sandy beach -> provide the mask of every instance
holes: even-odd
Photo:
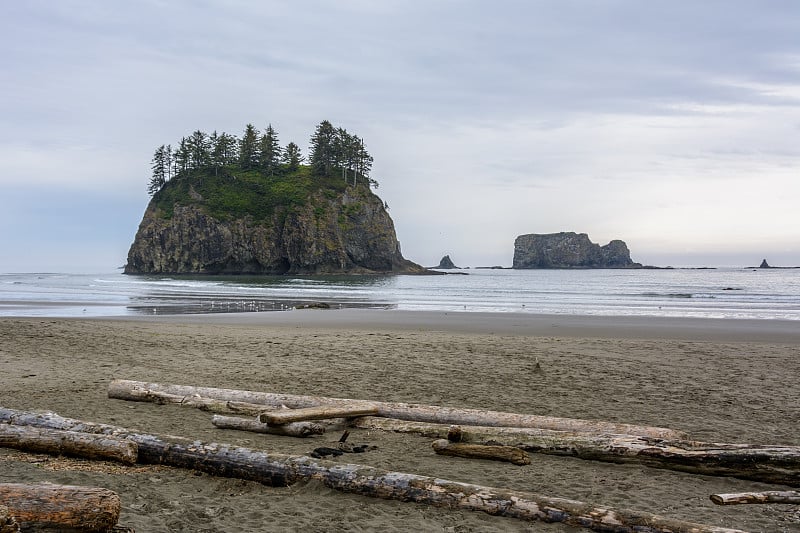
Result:
[[[314,447],[334,444],[340,435],[331,433],[308,440],[215,429],[210,423],[210,415],[195,409],[107,399],[107,387],[112,378],[275,392],[466,407],[661,426],[686,431],[694,440],[800,445],[800,325],[794,322],[551,316],[514,314],[432,313],[373,310],[308,310],[283,312],[114,319],[0,318],[0,406],[25,410],[51,410],[68,417],[120,425],[146,433],[178,435],[287,454],[308,454]],[[141,532],[180,531],[525,531],[560,532],[585,531],[557,524],[527,523],[488,515],[343,494],[312,482],[281,488],[164,467],[128,467],[0,449],[0,482],[50,482],[105,487],[120,493],[123,509],[120,524]],[[337,459],[393,470],[580,500],[603,506],[639,510],[681,520],[767,533],[800,532],[800,507],[787,505],[714,506],[709,494],[790,488],[729,478],[694,475],[633,465],[619,465],[534,454],[530,466],[434,455],[429,438],[354,429],[349,440],[378,446],[375,451]],[[533,372],[537,360],[544,372]]]

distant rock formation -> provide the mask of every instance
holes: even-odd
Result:
[[[586,233],[562,232],[551,234],[531,234],[521,235],[516,238],[512,268],[517,269],[600,268],[642,268],[642,264],[631,261],[629,249],[623,240],[613,240],[604,246],[592,243]]]
[[[768,264],[766,259],[763,259],[759,267],[760,268],[773,268]]]
[[[459,268],[452,261],[449,255],[445,255],[440,261],[438,265],[431,268],[440,269],[455,269]]]

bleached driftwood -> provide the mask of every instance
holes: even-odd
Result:
[[[278,410],[263,412],[258,416],[260,422],[272,425],[280,425],[297,422],[313,420],[319,420],[339,418],[351,418],[360,416],[373,415],[377,414],[379,410],[376,406],[371,406],[361,403],[354,405],[335,405],[331,406],[327,405],[303,408]]]
[[[518,465],[528,465],[531,463],[530,456],[524,451],[518,448],[512,446],[457,443],[450,442],[446,439],[438,439],[431,444],[436,454],[468,458],[493,460],[509,462]]]
[[[120,498],[114,491],[102,488],[49,484],[0,483],[0,503],[8,508],[8,514],[15,519],[22,531],[56,530],[62,532],[102,532],[111,530],[117,523],[121,509]]]
[[[755,504],[767,504],[771,503],[790,504],[800,504],[800,492],[796,491],[764,491],[762,492],[728,493],[726,494],[713,494],[709,497],[716,505]]]
[[[731,477],[800,487],[800,446],[771,446],[740,444],[710,443],[691,441],[671,441],[626,435],[601,435],[561,432],[531,428],[516,428],[469,426],[459,426],[456,432],[452,426],[369,417],[362,417],[351,422],[354,428],[391,431],[416,434],[426,437],[442,439],[458,432],[458,442],[477,444],[497,444],[517,447],[525,451],[617,463],[631,463],[698,474]]]
[[[317,480],[334,489],[366,496],[422,503],[449,508],[472,510],[529,521],[561,522],[570,525],[611,533],[744,533],[738,530],[685,522],[642,512],[595,507],[578,501],[451,481],[406,473],[385,471],[366,466],[313,459],[307,456],[292,456],[273,454],[218,444],[191,443],[187,445],[165,441],[157,436],[138,434],[124,428],[64,418],[54,413],[30,413],[0,408],[0,422],[64,429],[79,428],[83,431],[121,436],[139,443],[139,462],[152,462],[200,470],[219,475],[254,480],[270,485],[287,485],[299,480]]]
[[[283,405],[294,409],[324,405],[359,405],[374,406],[378,408],[377,416],[406,420],[435,423],[486,426],[531,427],[557,430],[638,435],[669,439],[685,439],[687,434],[673,429],[608,422],[501,412],[393,402],[381,402],[313,396],[293,395],[239,390],[154,383],[126,380],[114,380],[109,384],[108,398],[143,401],[143,391],[159,392],[183,396],[194,396],[277,407]]]
[[[322,425],[309,422],[297,422],[280,425],[272,426],[253,418],[247,419],[243,418],[218,415],[212,416],[212,424],[217,427],[223,429],[233,429],[252,432],[305,438],[314,435],[319,435],[324,433],[325,429]]]
[[[182,395],[148,390],[136,389],[130,391],[131,400],[150,402],[163,405],[170,404],[196,408],[205,411],[214,413],[243,415],[256,417],[266,410],[274,409],[274,407],[244,402],[229,401],[194,395]]]
[[[68,431],[0,424],[0,447],[7,447],[35,453],[45,453],[57,455],[69,455],[95,459],[113,460],[126,464],[135,464],[138,451],[136,443],[129,441],[101,435],[97,435]]]

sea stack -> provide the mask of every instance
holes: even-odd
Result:
[[[438,269],[455,269],[459,268],[454,264],[449,255],[443,256],[438,265],[431,268]]]
[[[312,137],[308,165],[295,142],[282,147],[277,143],[277,133],[271,125],[261,134],[251,123],[247,125],[241,138],[226,133],[209,135],[199,130],[184,138],[174,147],[162,145],[156,149],[151,165],[153,173],[147,189],[152,196],[129,251],[124,273],[129,274],[254,274],[277,275],[360,273],[424,273],[425,269],[403,257],[386,204],[372,190],[378,183],[368,175],[374,158],[365,150],[363,139],[322,120]]]
[[[158,193],[148,206],[129,252],[125,274],[321,274],[344,273],[412,273],[425,271],[422,267],[403,258],[392,221],[381,200],[365,185],[334,190],[317,190],[295,205],[277,205],[269,216],[259,220],[252,213],[212,212],[206,199],[223,192],[209,190],[208,185],[199,192],[200,184],[193,184],[191,178],[185,178],[186,195],[176,194],[167,205]],[[233,181],[226,185],[228,194],[235,194],[237,183]],[[172,180],[167,186],[179,187],[182,180]]]
[[[512,268],[517,269],[599,268],[642,268],[641,264],[632,261],[626,243],[621,240],[613,240],[606,245],[602,246],[591,242],[586,233],[561,232],[550,234],[531,234],[521,235],[516,238]]]

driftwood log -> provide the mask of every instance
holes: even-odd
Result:
[[[771,503],[790,504],[800,504],[800,492],[796,491],[765,491],[763,492],[729,493],[725,494],[713,494],[709,497],[716,505],[755,504],[767,504]]]
[[[147,390],[138,389],[130,391],[130,400],[156,403],[162,405],[171,404],[195,408],[209,412],[223,414],[231,414],[256,417],[266,410],[273,409],[275,407],[244,402],[229,401],[194,395],[183,395]]]
[[[253,418],[247,419],[243,418],[218,415],[212,416],[212,424],[221,429],[233,429],[261,433],[305,438],[315,435],[320,435],[324,433],[325,429],[322,425],[309,422],[297,422],[280,425],[272,426]]]
[[[8,508],[8,514],[15,519],[22,531],[55,530],[62,532],[99,532],[111,530],[117,523],[121,509],[120,497],[114,492],[103,488],[48,484],[34,484],[0,483],[0,503]]]
[[[35,413],[13,410],[0,407],[0,423],[74,431],[99,435],[104,435],[134,441],[138,446],[138,462],[144,464],[162,464],[182,468],[192,469],[214,475],[256,481],[273,486],[287,486],[295,481],[293,472],[281,461],[272,459],[272,454],[215,443],[205,443],[175,436],[160,437],[134,432],[125,428],[110,425],[65,418],[51,412]]]
[[[271,425],[281,425],[298,422],[312,420],[319,420],[339,418],[352,418],[362,416],[378,414],[379,409],[375,406],[369,406],[362,403],[352,405],[325,405],[303,408],[278,410],[262,412],[258,417],[259,421]]]
[[[462,443],[455,443],[445,439],[438,439],[431,444],[436,454],[468,458],[495,460],[499,461],[510,462],[517,465],[528,465],[531,463],[530,456],[524,451],[518,448],[511,446],[470,444]]]
[[[9,508],[3,505],[0,505],[0,533],[18,533],[20,530],[19,525],[14,517],[9,513]]]
[[[272,406],[242,402],[220,400],[212,398],[201,397],[196,395],[186,396],[148,390],[137,390],[131,391],[131,399],[163,405],[176,405],[195,408],[203,411],[228,415],[250,416],[254,418],[267,411],[274,411],[280,409],[287,410],[286,406]],[[231,422],[239,426],[226,428],[263,433],[291,436],[305,436],[306,431],[300,430],[300,426],[289,428],[283,433],[278,427],[273,431],[264,431],[263,424],[250,424]],[[337,429],[342,429],[347,421],[343,419],[331,419],[318,422],[310,427],[312,435],[320,428],[324,431],[326,427]]]
[[[707,443],[692,441],[671,441],[626,435],[601,435],[560,432],[529,428],[519,428],[464,426],[455,427],[444,425],[394,420],[375,417],[363,417],[353,421],[352,425],[360,429],[392,431],[417,434],[426,437],[452,440],[455,433],[459,442],[478,444],[496,444],[515,447],[531,452],[616,463],[631,463],[697,474],[729,477],[794,486],[800,486],[800,446],[770,446],[739,444]]]
[[[114,380],[109,385],[108,394],[109,398],[138,401],[144,400],[143,391],[159,392],[182,396],[197,396],[219,400],[257,404],[276,407],[283,405],[294,409],[324,405],[355,405],[359,404],[378,407],[378,416],[405,420],[446,424],[543,428],[556,430],[638,435],[669,439],[685,439],[687,434],[672,429],[607,422],[471,409],[465,409],[417,404],[382,402],[260,392],[204,387],[198,387],[125,380]]]
[[[138,450],[136,443],[103,435],[93,435],[79,432],[0,424],[0,447],[7,447],[35,453],[45,453],[57,455],[69,455],[95,459],[112,460],[131,465],[136,463]]]
[[[583,459],[619,463],[636,463],[654,467],[706,475],[724,476],[800,487],[800,447],[695,442],[676,438],[667,440],[657,437],[639,437],[622,434],[594,434],[572,431],[568,432],[549,429],[465,425],[461,427],[463,441],[475,444],[498,444],[517,447],[529,452],[571,456]],[[201,388],[116,380],[109,385],[109,396],[114,398],[140,400],[149,393],[181,395],[205,398],[200,394],[217,394],[223,402],[244,399],[251,405],[257,405],[256,400],[279,397],[281,403],[288,398],[319,398],[313,397],[300,397],[224,389]],[[364,417],[351,420],[353,426],[365,429],[381,429],[421,434],[427,437],[446,438],[452,422],[443,424],[375,417]],[[389,404],[361,401],[377,407],[382,416],[399,406],[409,409],[407,418],[414,418],[415,412],[429,413],[434,410],[478,412],[480,418],[491,412],[422,406],[413,409],[410,404]],[[505,413],[495,413],[513,418],[527,418],[535,415],[520,415]],[[322,398],[331,401],[346,402],[342,400]]]
[[[64,418],[52,413],[30,413],[0,408],[0,422],[64,429],[76,429],[96,433],[124,436],[140,444],[139,462],[153,462],[200,470],[218,475],[259,481],[269,485],[287,485],[299,480],[316,480],[333,489],[366,496],[429,504],[443,507],[477,511],[529,521],[560,522],[573,526],[611,533],[743,533],[738,530],[685,522],[641,512],[594,507],[584,502],[463,483],[406,473],[385,471],[366,466],[314,459],[307,456],[289,456],[229,447],[225,445],[195,442],[188,445],[170,443],[156,436],[138,434],[124,428]]]

